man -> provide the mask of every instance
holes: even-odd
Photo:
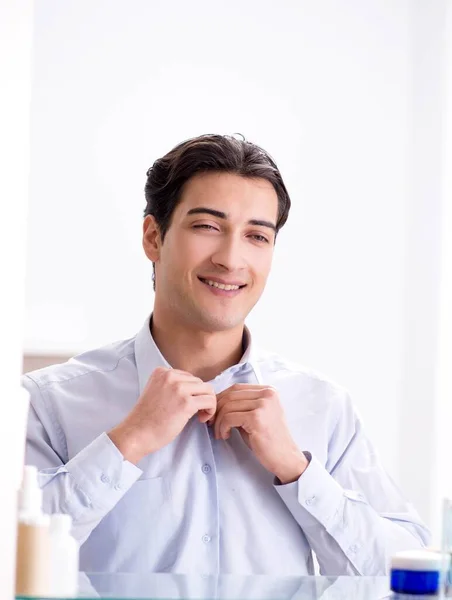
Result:
[[[243,322],[263,292],[270,269],[276,237],[287,218],[291,202],[279,171],[267,153],[249,142],[210,134],[184,142],[159,159],[147,173],[143,248],[154,269],[155,297],[153,312],[135,338],[77,356],[67,363],[28,374],[22,382],[32,395],[26,461],[39,467],[47,512],[65,511],[73,517],[75,534],[81,545],[81,568],[88,571],[135,571],[217,573],[313,574],[313,552],[323,574],[385,574],[390,556],[398,550],[422,547],[429,533],[382,468],[345,391],[309,371],[291,365],[279,357],[257,351]]]

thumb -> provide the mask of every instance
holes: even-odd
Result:
[[[212,418],[215,414],[215,408],[209,408],[207,409],[203,409],[199,411],[198,412],[198,418],[201,423],[205,423],[208,421],[212,421],[213,419]]]

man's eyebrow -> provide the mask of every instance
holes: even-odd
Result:
[[[228,215],[224,212],[213,209],[206,207],[197,207],[190,209],[187,213],[187,215],[200,214],[208,214],[224,220],[228,220]],[[251,219],[248,224],[252,225],[265,227],[271,229],[276,233],[276,225],[269,221],[257,219]]]
[[[190,209],[187,213],[187,215],[198,214],[206,213],[221,219],[227,219],[227,214],[223,212],[213,209],[205,207],[195,207],[197,208]]]
[[[275,224],[271,222],[263,220],[255,219],[253,219],[248,222],[251,225],[260,226],[269,228],[275,232],[275,234],[277,229]]]

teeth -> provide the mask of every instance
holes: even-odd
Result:
[[[224,290],[228,291],[235,290],[239,289],[240,286],[236,285],[228,285],[222,284],[209,280],[205,280],[206,283],[211,286],[214,287]]]

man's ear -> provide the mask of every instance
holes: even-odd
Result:
[[[142,242],[143,248],[148,259],[155,263],[160,258],[161,238],[158,225],[153,215],[148,215],[144,218],[143,227],[143,235]]]

